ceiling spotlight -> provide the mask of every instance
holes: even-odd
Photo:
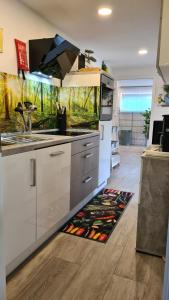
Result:
[[[138,52],[139,55],[146,55],[148,52],[148,50],[146,49],[140,49]]]
[[[49,75],[50,80],[52,78],[54,77],[51,75]]]
[[[111,15],[112,11],[112,9],[104,7],[102,8],[101,8],[98,10],[98,14],[102,16],[107,16]]]

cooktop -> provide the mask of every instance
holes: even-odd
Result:
[[[55,130],[57,131],[49,131],[41,132],[37,132],[37,134],[43,134],[52,135],[56,135],[71,136],[76,136],[88,134],[91,132],[79,131],[59,131]]]

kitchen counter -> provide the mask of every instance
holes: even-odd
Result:
[[[160,147],[157,145],[152,145],[145,150],[141,157],[142,168],[141,169],[140,193],[140,197],[138,209],[137,237],[136,249],[139,251],[159,256],[164,256],[166,249],[166,244],[167,228],[169,212],[169,203],[168,199],[169,191],[169,152],[164,152],[160,151]]]
[[[99,131],[87,131],[88,133],[86,134],[74,136],[50,135],[45,134],[44,130],[41,131],[42,134],[38,134],[37,132],[32,132],[32,137],[38,137],[43,139],[42,141],[38,141],[29,143],[15,144],[10,145],[1,147],[1,156],[7,156],[21,153],[35,150],[52,146],[68,143],[79,140],[91,137],[97,136],[99,135]],[[81,131],[76,129],[75,131]],[[49,132],[51,130],[45,130]]]
[[[169,159],[169,152],[163,152],[160,150],[160,146],[158,145],[150,145],[144,152],[142,156],[143,157],[147,157],[162,158],[160,159],[165,158],[167,158],[168,157]]]

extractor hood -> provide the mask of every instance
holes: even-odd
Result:
[[[71,68],[80,52],[78,48],[62,37],[57,35],[53,38],[48,38],[32,40],[29,41],[29,64],[30,72],[36,74],[43,74],[48,76],[52,76],[60,79],[64,79],[65,75],[70,72]]]

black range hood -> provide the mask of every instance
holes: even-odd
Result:
[[[30,72],[36,74],[40,74],[40,73],[44,74],[48,76],[52,76],[60,79],[64,79],[65,75],[70,72],[71,68],[80,52],[78,48],[62,37],[57,35],[53,38],[48,38],[32,40],[29,40],[29,64]]]

